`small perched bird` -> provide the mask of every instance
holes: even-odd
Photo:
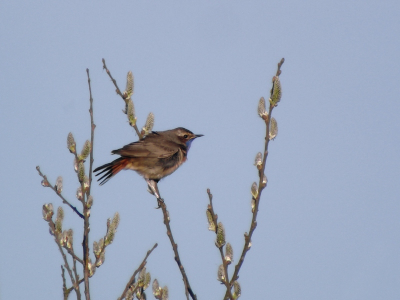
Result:
[[[111,154],[117,154],[122,156],[109,163],[96,168],[93,172],[98,172],[96,176],[103,174],[98,180],[101,186],[120,171],[125,169],[133,170],[137,172],[146,179],[147,182],[152,181],[156,182],[172,173],[182,164],[186,161],[188,152],[192,142],[195,138],[203,136],[202,134],[194,134],[190,131],[179,126],[178,128],[166,131],[152,132],[143,139],[124,146],[121,149],[113,150]]]

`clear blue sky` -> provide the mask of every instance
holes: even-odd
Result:
[[[94,166],[110,162],[110,151],[138,139],[122,113],[123,103],[102,67],[103,56],[122,89],[125,85],[125,75],[130,69],[136,78],[134,99],[140,127],[150,111],[155,114],[155,130],[164,130],[182,126],[206,136],[193,142],[187,163],[159,184],[169,209],[174,234],[193,289],[200,299],[221,299],[225,289],[216,280],[220,257],[214,243],[215,236],[207,230],[205,211],[208,201],[205,188],[211,188],[215,198],[215,208],[226,229],[227,239],[233,246],[236,263],[250,220],[250,185],[258,178],[253,159],[263,145],[264,127],[256,112],[259,98],[268,95],[278,61],[285,56],[282,75],[283,99],[274,113],[279,125],[279,136],[271,143],[266,173],[270,182],[263,195],[253,245],[240,272],[243,299],[400,299],[400,121],[400,58],[400,3],[395,1],[203,1],[199,4],[180,1],[150,3],[146,1],[3,1],[0,5],[1,158],[0,267],[0,299],[58,299],[62,297],[60,267],[62,259],[41,215],[43,203],[62,204],[52,191],[42,187],[34,166],[39,165],[53,184],[58,175],[64,176],[64,195],[74,203],[77,184],[66,142],[68,132],[73,131],[80,149],[89,135],[88,93],[85,68],[91,72],[96,129]],[[115,241],[107,250],[105,263],[91,281],[93,299],[116,299],[148,250],[158,241],[159,246],[148,259],[148,269],[161,285],[169,285],[171,299],[184,299],[183,285],[162,221],[161,211],[154,209],[156,202],[147,192],[144,180],[134,172],[123,172],[102,187],[94,184],[94,204],[91,221],[91,241],[103,237],[107,218],[120,211],[121,221]],[[79,247],[81,232],[78,218],[66,208],[64,227],[75,229],[75,247]]]

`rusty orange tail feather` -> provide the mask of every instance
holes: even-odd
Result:
[[[104,184],[120,171],[124,169],[128,163],[128,159],[123,157],[121,157],[109,163],[101,166],[95,169],[93,172],[99,172],[94,176],[98,176],[102,174],[104,175],[97,180],[100,181],[100,185]]]

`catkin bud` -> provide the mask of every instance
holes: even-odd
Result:
[[[41,182],[41,185],[44,187],[49,187],[50,186],[48,181],[46,177],[45,180],[44,178]]]
[[[82,200],[83,198],[82,190],[81,187],[78,187],[76,194],[76,198],[79,200]]]
[[[268,181],[266,175],[265,174],[263,175],[262,186],[265,187],[266,186]]]
[[[169,291],[167,286],[164,286],[162,289],[162,295],[161,300],[168,300],[169,296]]]
[[[91,148],[91,144],[89,140],[86,140],[86,141],[82,149],[81,153],[79,157],[79,160],[85,160],[88,156],[90,154]]]
[[[67,147],[71,153],[75,153],[76,151],[76,144],[72,133],[71,132],[68,134],[67,141]]]
[[[143,288],[145,290],[149,287],[151,280],[151,275],[148,271],[145,276]]]
[[[253,197],[254,198],[256,199],[258,195],[258,189],[257,184],[258,183],[254,182],[251,187],[251,193]]]
[[[94,274],[96,270],[96,269],[95,265],[94,267],[91,260],[89,257],[88,262],[88,267],[89,273],[89,277],[92,277]]]
[[[78,176],[79,182],[81,182],[82,183],[84,179],[85,175],[85,167],[83,162],[81,160],[78,165]]]
[[[57,233],[61,233],[62,231],[62,224],[64,217],[64,212],[62,207],[60,205],[57,210],[57,214],[55,224],[55,229]]]
[[[100,257],[96,260],[96,267],[99,267],[104,263],[105,259],[105,250],[101,253]]]
[[[223,225],[220,221],[217,226],[217,236],[216,241],[215,243],[218,248],[220,248],[224,246],[226,242],[225,239],[225,230]]]
[[[130,99],[128,99],[127,106],[127,115],[129,123],[132,126],[136,125],[136,122],[137,118],[135,116],[135,111],[133,103],[134,102]]]
[[[271,119],[269,135],[269,139],[272,140],[277,136],[278,132],[278,127],[276,119],[272,117]]]
[[[57,193],[60,194],[61,194],[63,187],[63,178],[60,176],[59,175],[56,181],[55,188]]]
[[[225,260],[229,265],[232,262],[233,258],[233,249],[230,243],[227,243],[225,249]]]
[[[241,288],[239,283],[237,282],[239,281],[234,281],[233,284],[234,291],[233,295],[232,295],[235,300],[239,298],[241,295]]]
[[[152,286],[153,295],[158,299],[158,296],[162,295],[161,294],[161,289],[160,287],[157,279],[154,279]]]
[[[264,97],[261,97],[259,101],[258,108],[258,113],[261,118],[266,119],[268,116],[268,112],[266,110],[265,101]]]
[[[73,245],[73,230],[71,229],[70,228],[67,232],[66,239],[67,237],[66,242],[66,244],[67,248],[71,249]]]
[[[225,275],[224,266],[221,264],[218,269],[217,277],[218,281],[224,282],[226,277]]]
[[[145,278],[146,272],[146,267],[143,267],[138,276],[137,283],[139,287],[143,287],[144,285]]]
[[[207,208],[206,213],[209,227],[207,228],[211,231],[215,231],[216,229],[215,224],[211,213]]]
[[[124,96],[127,98],[125,99],[131,98],[131,97],[133,94],[134,84],[134,80],[133,75],[131,71],[130,70],[127,74],[127,78],[126,87],[124,94]]]
[[[262,156],[261,152],[258,152],[255,158],[255,164],[254,164],[257,168],[258,169],[260,170],[262,167]]]
[[[50,204],[44,204],[42,208],[42,211],[43,219],[48,222],[52,219],[53,213],[54,215],[53,207],[52,203],[48,203]]]
[[[87,203],[86,204],[88,209],[90,209],[92,207],[93,203],[93,196],[91,195],[89,195],[87,201]]]
[[[145,125],[142,129],[142,135],[145,136],[149,134],[152,130],[154,125],[154,115],[153,113],[149,113],[148,117],[147,117]]]
[[[271,96],[269,100],[271,105],[274,107],[276,107],[278,103],[281,99],[282,93],[281,89],[281,85],[280,81],[279,76],[274,76],[272,80],[273,84],[271,91]]]
[[[117,228],[119,224],[120,218],[119,214],[120,213],[116,212],[110,225],[106,236],[105,243],[106,246],[112,243],[114,239]]]

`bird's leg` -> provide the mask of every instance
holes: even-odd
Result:
[[[161,202],[162,203],[165,201],[161,198],[160,193],[158,189],[158,186],[156,181],[150,179],[146,179],[147,185],[148,183],[149,191],[157,198],[158,204],[158,208],[162,207],[161,206]]]

